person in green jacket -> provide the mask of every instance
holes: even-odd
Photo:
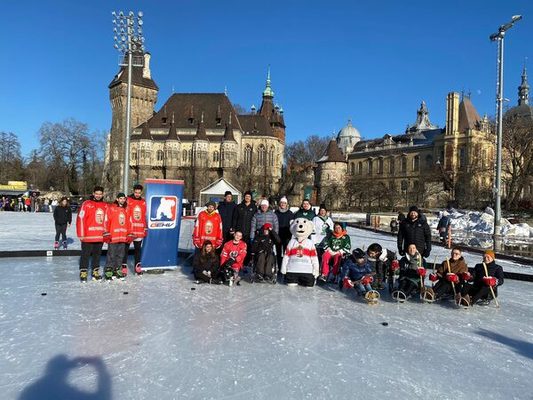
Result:
[[[309,200],[305,198],[302,202],[300,209],[296,212],[294,219],[301,218],[305,218],[312,222],[314,217],[316,216],[316,215]]]
[[[336,280],[339,275],[340,266],[343,256],[350,253],[351,249],[351,241],[349,236],[340,223],[336,222],[332,233],[324,242],[324,253],[322,257],[322,271],[321,275],[318,279],[324,282],[327,281],[330,270],[330,263],[333,262],[332,271],[333,279]]]

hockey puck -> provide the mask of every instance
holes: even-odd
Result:
[[[45,292],[41,293],[41,296],[46,296],[47,294],[48,293]]]
[[[191,291],[193,291],[197,289],[193,287],[192,288],[191,286]]]
[[[382,326],[388,326],[389,325],[388,322],[382,322],[382,324],[381,322]]]
[[[124,291],[123,294],[126,295],[129,293],[128,291]]]

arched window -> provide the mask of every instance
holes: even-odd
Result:
[[[183,162],[187,162],[187,157],[188,153],[187,150],[183,150],[182,153],[182,160]]]
[[[264,146],[262,145],[260,145],[258,149],[258,165],[262,167],[266,166],[266,150]]]
[[[272,167],[274,166],[274,152],[275,154],[274,146],[271,146],[270,149],[268,156],[268,165]]]
[[[390,175],[394,175],[395,171],[395,161],[394,157],[390,157],[389,160],[389,173]]]
[[[252,149],[250,145],[246,145],[244,152],[244,164],[248,166],[251,166],[252,160]]]
[[[378,172],[376,173],[380,174],[383,174],[384,168],[384,162],[383,158],[380,157],[378,160]]]
[[[157,161],[163,161],[164,157],[164,154],[162,150],[157,150],[156,157],[157,157]]]
[[[466,148],[464,146],[459,149],[459,168],[462,169],[466,168],[467,158],[466,152]]]
[[[433,156],[428,154],[425,159],[426,168],[429,169],[433,168]]]
[[[420,159],[419,155],[415,155],[413,159],[413,171],[419,171],[420,167]]]
[[[371,175],[373,174],[373,160],[371,159],[370,158],[367,162],[367,164],[368,174]]]
[[[351,163],[350,166],[350,173],[351,175],[355,175],[355,163]]]
[[[402,156],[401,161],[401,171],[402,173],[406,173],[407,171],[407,158],[406,156]]]
[[[214,151],[213,156],[213,162],[215,162],[215,163],[220,161],[220,156],[218,151]]]
[[[363,174],[363,163],[364,162],[360,161],[358,163],[358,174],[361,175]]]

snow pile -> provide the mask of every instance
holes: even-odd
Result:
[[[488,207],[483,212],[471,211],[460,212],[460,211],[453,209],[439,213],[439,218],[431,223],[431,228],[436,229],[438,222],[442,216],[449,216],[451,220],[452,232],[460,231],[483,234],[492,235],[494,227],[494,211]],[[501,229],[500,233],[504,236],[523,237],[533,237],[533,228],[526,223],[512,224],[505,218],[501,218]]]

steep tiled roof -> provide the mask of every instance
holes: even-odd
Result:
[[[264,116],[257,114],[253,115],[239,115],[238,117],[243,131],[245,135],[247,134],[251,135],[260,136],[275,136],[270,125],[268,121]]]
[[[139,139],[148,140],[152,140],[152,136],[151,135],[150,130],[147,123],[146,122],[142,124],[142,130],[141,135],[137,138]]]
[[[226,124],[225,130],[223,138],[223,141],[235,141],[234,135],[233,132],[232,119],[230,114],[230,117],[227,123]]]
[[[147,78],[143,77],[143,67],[132,67],[132,84],[152,89],[157,90],[159,89],[156,83],[151,78]],[[120,70],[108,87],[111,88],[122,83],[127,83],[128,79],[128,68],[122,66]]]
[[[196,136],[193,138],[196,140],[208,140],[208,139],[204,123],[204,115],[203,112],[200,118],[200,122],[198,123],[198,127],[196,132]]]
[[[324,154],[317,162],[318,163],[331,162],[346,162],[346,160],[337,144],[336,140],[332,139],[329,143],[327,148]]]
[[[166,138],[166,140],[175,140],[179,141],[180,140],[177,134],[177,131],[175,125],[174,119],[174,115],[173,114],[170,127],[169,132]]]
[[[476,129],[481,119],[477,111],[468,97],[464,97],[459,106],[459,131],[464,132],[470,129]]]

